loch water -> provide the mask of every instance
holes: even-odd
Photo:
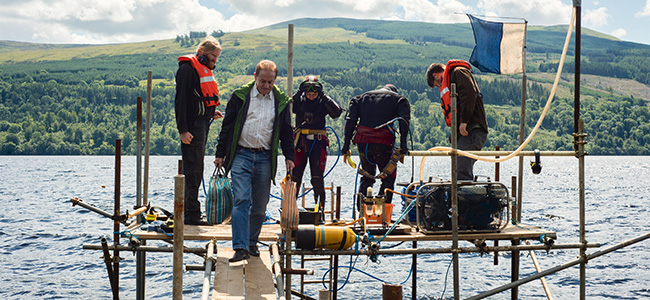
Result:
[[[77,197],[106,211],[113,211],[115,160],[113,156],[0,156],[0,299],[111,299],[112,295],[101,251],[81,249],[83,244],[98,244],[104,235],[112,243],[113,224],[111,220],[70,203],[71,197]],[[650,231],[650,156],[587,156],[586,160],[586,240],[591,243],[601,243],[601,250]],[[534,176],[527,165],[524,170],[522,222],[558,232],[556,243],[579,243],[578,160],[573,157],[542,157],[542,173]],[[589,261],[586,272],[586,299],[650,299],[650,241],[647,240]],[[403,283],[403,297],[411,299],[410,255],[380,256],[376,263],[363,256],[353,259],[341,257],[340,266],[353,265],[355,269],[348,274],[348,269],[341,268],[339,275],[339,299],[381,299],[381,280],[391,283]],[[493,254],[460,254],[460,296],[466,298],[507,283],[510,279],[510,253],[499,253],[499,265],[494,265]],[[419,255],[417,277],[417,299],[452,299],[453,285],[450,254]],[[153,205],[173,210],[174,176],[177,172],[179,156],[152,156],[150,160],[149,199]],[[172,295],[172,255],[168,253],[147,253],[146,286],[146,299],[170,299]],[[356,178],[354,170],[339,161],[324,181],[342,187],[342,217],[351,219],[352,200]],[[579,299],[579,270],[577,266],[546,276],[552,294],[557,299]],[[132,156],[124,156],[121,165],[121,190],[122,212],[133,207],[136,196],[136,159]],[[120,296],[124,299],[135,299],[135,255],[122,251],[120,269]],[[574,260],[579,254],[577,249],[536,252],[543,270]],[[445,157],[429,157],[423,165],[425,177],[449,179],[450,161]],[[184,297],[190,299],[200,298],[203,272],[184,272]],[[398,169],[398,182],[408,182],[418,179],[421,160],[408,158]],[[519,299],[547,299],[538,280],[519,287]],[[510,188],[511,176],[517,175],[517,159],[501,163],[501,181]],[[536,273],[529,252],[522,252],[520,266],[521,278]],[[494,177],[494,164],[477,162],[474,173]],[[419,242],[418,247],[450,247],[452,242]],[[268,209],[270,214],[278,219],[279,200],[271,198]],[[185,264],[202,264],[197,255],[185,254]],[[209,155],[206,159],[205,179],[212,175],[213,167]],[[327,269],[314,263],[317,272],[309,280],[321,278]],[[396,196],[393,220],[402,209],[401,200]],[[510,299],[510,292],[502,292],[489,299]],[[313,296],[322,286],[312,285],[307,288]],[[204,242],[189,241],[189,246],[204,247]],[[334,164],[336,156],[329,156],[328,167]],[[272,194],[279,195],[279,186],[273,186]],[[284,174],[283,163],[279,163],[278,174]],[[218,247],[229,247],[229,242],[220,242]],[[472,246],[462,240],[460,246]],[[596,248],[589,248],[588,253],[597,252]],[[300,288],[294,278],[294,289]],[[384,242],[381,246],[395,246]]]

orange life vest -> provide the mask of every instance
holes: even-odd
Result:
[[[468,62],[463,60],[450,60],[447,64],[444,71],[440,90],[441,98],[441,104],[445,117],[445,121],[447,126],[451,126],[451,108],[450,85],[450,74],[453,69],[459,66],[472,70]]]
[[[219,105],[219,93],[217,84],[215,79],[210,69],[206,66],[200,63],[197,57],[193,54],[178,57],[179,62],[182,61],[189,61],[198,74],[199,75],[202,98],[203,102],[206,107]]]

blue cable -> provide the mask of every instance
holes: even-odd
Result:
[[[440,299],[443,299],[446,289],[446,285],[448,277],[449,270],[453,261],[453,256],[452,259],[449,264],[446,273],[445,278],[443,291],[441,296]]]
[[[348,274],[342,286],[337,289],[338,292],[345,287],[349,280],[350,275],[352,270],[357,271],[371,278],[383,283],[394,284],[379,278],[369,273],[354,267],[352,263],[352,256],[350,266],[339,266],[339,268],[348,268],[349,270]],[[331,292],[335,292],[329,289],[325,284],[325,279],[328,273],[334,269],[334,266],[325,272],[323,276],[322,282],[323,286]],[[413,265],[412,262],[409,269],[409,273],[406,279],[398,285],[402,285],[408,281],[412,274]],[[356,258],[354,263],[356,265]],[[358,255],[357,258],[358,260]]]

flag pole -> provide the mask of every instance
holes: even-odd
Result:
[[[522,54],[522,71],[523,69],[522,84],[521,109],[520,116],[520,128],[519,145],[523,144],[525,133],[525,114],[526,106],[527,84],[526,68],[527,36],[527,20],[524,19],[524,24],[525,24],[523,45]],[[515,221],[519,223],[521,219],[522,194],[523,178],[523,156],[520,156],[519,159],[518,182],[518,186],[520,187],[517,191],[517,210],[516,214],[517,218]]]

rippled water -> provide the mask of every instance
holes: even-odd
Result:
[[[112,239],[112,222],[92,212],[71,205],[70,198],[77,197],[106,211],[112,211],[114,195],[114,157],[107,156],[0,156],[0,299],[112,299],[112,294],[100,250],[82,250],[82,244],[98,244],[102,235]],[[586,237],[588,242],[599,243],[605,248],[650,231],[649,209],[650,203],[650,157],[586,157]],[[525,168],[522,221],[558,232],[558,243],[578,243],[578,163],[576,158],[542,158],[542,174],[534,175]],[[587,266],[587,299],[650,299],[650,254],[647,250],[649,241],[645,241],[590,261]],[[356,260],[354,267],[367,273],[353,271],[346,286],[338,294],[340,299],[381,299],[381,283],[368,275],[393,283],[401,283],[409,277],[410,256],[384,256],[375,263],[362,256]],[[510,255],[500,252],[499,265],[494,266],[492,255],[460,254],[461,297],[465,298],[510,282]],[[452,270],[447,274],[451,254],[420,255],[418,262],[418,299],[449,299],[453,294]],[[149,199],[155,205],[173,209],[173,181],[179,156],[151,157]],[[147,253],[146,299],[170,299],[172,290],[171,253]],[[574,267],[546,277],[555,299],[577,299],[579,294],[579,268]],[[351,200],[356,175],[348,167],[340,163],[325,180],[343,187],[343,217],[351,218]],[[122,157],[122,211],[135,205],[135,157]],[[128,252],[121,252],[120,296],[125,299],[135,299],[135,256]],[[557,250],[537,253],[542,270],[576,259],[578,250]],[[185,298],[200,298],[203,272],[185,272],[184,277]],[[448,178],[449,158],[429,158],[425,165],[425,176]],[[537,280],[519,288],[520,299],[546,299],[541,286]],[[501,181],[510,187],[510,176],[517,174],[515,160],[501,164]],[[521,252],[521,277],[533,274],[535,270],[528,254]],[[398,182],[411,181],[411,159],[398,168]],[[478,162],[475,173],[493,176],[493,165]],[[185,264],[202,264],[201,259],[193,255],[185,255]],[[420,243],[419,247],[449,247],[451,243]],[[280,202],[276,200],[269,205],[269,210],[276,218]],[[411,298],[410,278],[404,285],[404,297]],[[495,299],[510,299],[509,291],[491,297]],[[206,160],[206,179],[212,171],[209,156]],[[339,287],[344,283],[347,272],[341,269]],[[320,278],[325,270],[318,270],[311,279]],[[349,265],[349,259],[341,257],[341,265]],[[311,285],[308,290],[315,291],[321,287]],[[279,188],[273,187],[272,193],[279,194]],[[189,246],[204,246],[199,241]],[[395,212],[402,209],[398,202]],[[230,246],[226,241],[219,245]],[[419,158],[414,164],[419,168]],[[598,249],[588,249],[589,254]]]

